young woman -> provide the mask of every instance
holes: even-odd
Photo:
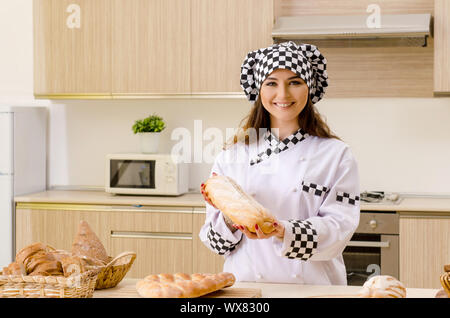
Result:
[[[243,128],[244,133],[253,128],[258,138],[235,136],[231,145],[223,150],[216,158],[211,173],[229,176],[266,208],[276,219],[274,232],[265,235],[258,227],[255,233],[250,232],[247,228],[234,224],[211,203],[201,188],[206,201],[207,217],[199,235],[204,244],[214,252],[225,256],[224,271],[232,272],[239,281],[335,285],[347,285],[346,272],[342,252],[359,224],[359,180],[357,164],[348,146],[332,133],[314,106],[323,96],[328,85],[328,77],[326,71],[326,60],[314,45],[286,42],[249,52],[241,67],[241,85],[250,102],[255,102]]]

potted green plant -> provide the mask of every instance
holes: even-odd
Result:
[[[140,147],[142,153],[156,153],[158,152],[160,136],[161,132],[165,129],[165,124],[164,120],[159,116],[154,114],[142,119],[136,120],[132,128],[134,134],[138,134],[140,138]]]

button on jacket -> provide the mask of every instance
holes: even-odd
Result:
[[[284,238],[248,239],[239,229],[233,233],[227,226],[220,211],[206,202],[206,220],[200,231],[199,236],[203,243],[214,252],[225,257],[224,271],[233,273],[238,281],[245,281],[334,285],[347,285],[346,272],[342,252],[358,226],[359,220],[359,177],[357,164],[348,146],[338,139],[310,136],[301,129],[281,141],[269,131],[258,141],[248,145],[237,143],[222,151],[216,158],[211,173],[228,176],[235,180],[245,192],[251,195],[271,213],[285,228]]]

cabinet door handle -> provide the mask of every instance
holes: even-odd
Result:
[[[385,248],[390,246],[390,245],[389,241],[383,241],[379,242],[371,241],[352,241],[348,242],[347,246],[360,247],[380,247]]]
[[[186,240],[192,240],[192,234],[190,233],[165,232],[144,232],[124,231],[111,231],[111,238],[132,238],[155,239],[165,239]]]

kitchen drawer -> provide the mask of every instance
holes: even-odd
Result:
[[[136,259],[131,269],[127,274],[127,278],[142,278],[150,274],[169,273],[183,272],[186,273],[192,273],[192,234],[147,232],[111,232],[111,242],[112,252],[116,255],[124,251],[133,251],[137,253]]]
[[[126,231],[149,232],[163,232],[167,233],[171,232],[184,233],[192,233],[192,208],[166,207],[143,207],[132,210],[122,210],[116,212],[112,211],[109,217],[111,226],[111,231]]]

